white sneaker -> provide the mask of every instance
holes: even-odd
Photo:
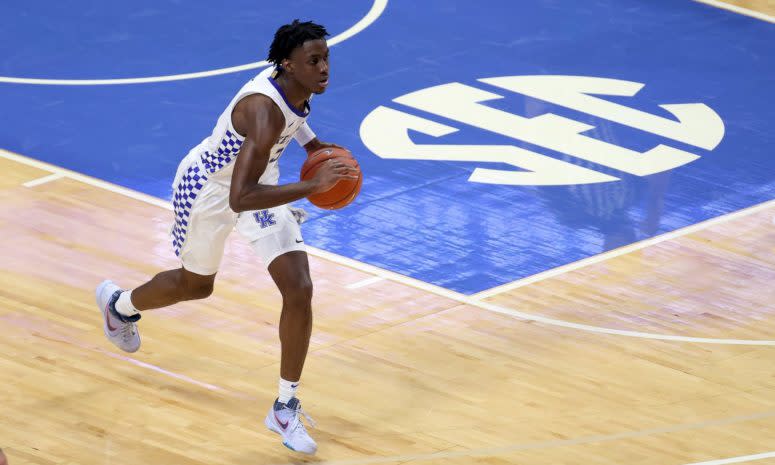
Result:
[[[283,443],[288,449],[307,454],[315,454],[317,448],[317,444],[309,435],[300,419],[300,414],[304,416],[309,423],[311,427],[316,426],[314,422],[301,408],[299,400],[294,397],[285,405],[276,400],[274,404],[270,409],[265,420],[265,424],[270,430],[282,435]]]
[[[119,314],[115,309],[115,304],[122,290],[110,280],[105,280],[96,288],[96,302],[103,316],[103,326],[104,332],[109,341],[124,351],[129,352],[135,352],[139,349],[141,342],[140,336],[135,322],[140,319],[140,314],[129,317]]]

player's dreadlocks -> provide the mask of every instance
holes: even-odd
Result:
[[[288,58],[293,50],[307,41],[312,40],[322,39],[329,35],[324,26],[309,21],[307,22],[301,22],[296,18],[292,23],[281,26],[276,32],[272,43],[269,50],[268,61],[276,66],[280,70],[280,65],[283,59]]]

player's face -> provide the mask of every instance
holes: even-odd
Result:
[[[290,60],[295,78],[301,85],[312,93],[319,94],[323,93],[328,85],[329,73],[329,49],[324,39],[306,41],[302,46],[298,47],[291,53]]]

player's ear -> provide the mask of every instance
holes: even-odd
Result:
[[[282,60],[281,65],[283,69],[287,71],[292,73],[293,71],[293,66],[289,58],[287,58]]]

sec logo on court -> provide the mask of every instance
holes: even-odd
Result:
[[[418,144],[413,141],[410,130],[438,138],[457,132],[464,126],[477,128],[545,149],[636,176],[646,176],[673,169],[697,160],[702,152],[713,150],[723,140],[725,129],[723,121],[713,109],[702,103],[663,104],[659,106],[676,118],[671,119],[609,101],[598,96],[634,97],[645,85],[641,83],[608,78],[581,76],[542,75],[538,76],[509,76],[478,79],[484,85],[516,93],[669,139],[645,151],[639,151],[585,135],[593,126],[549,112],[530,117],[522,116],[488,106],[487,102],[505,98],[501,94],[456,82],[426,88],[392,99],[397,104],[461,123],[460,129],[405,111],[381,105],[368,114],[361,124],[360,135],[366,147],[381,158],[392,159],[473,162],[482,165],[475,168],[468,180],[477,183],[512,185],[564,185],[612,182],[621,179],[610,173],[564,161],[533,150],[511,145],[468,145],[446,144],[440,139],[438,144]],[[485,164],[507,163],[520,170],[495,169]],[[697,148],[690,151],[672,146],[670,140]]]

